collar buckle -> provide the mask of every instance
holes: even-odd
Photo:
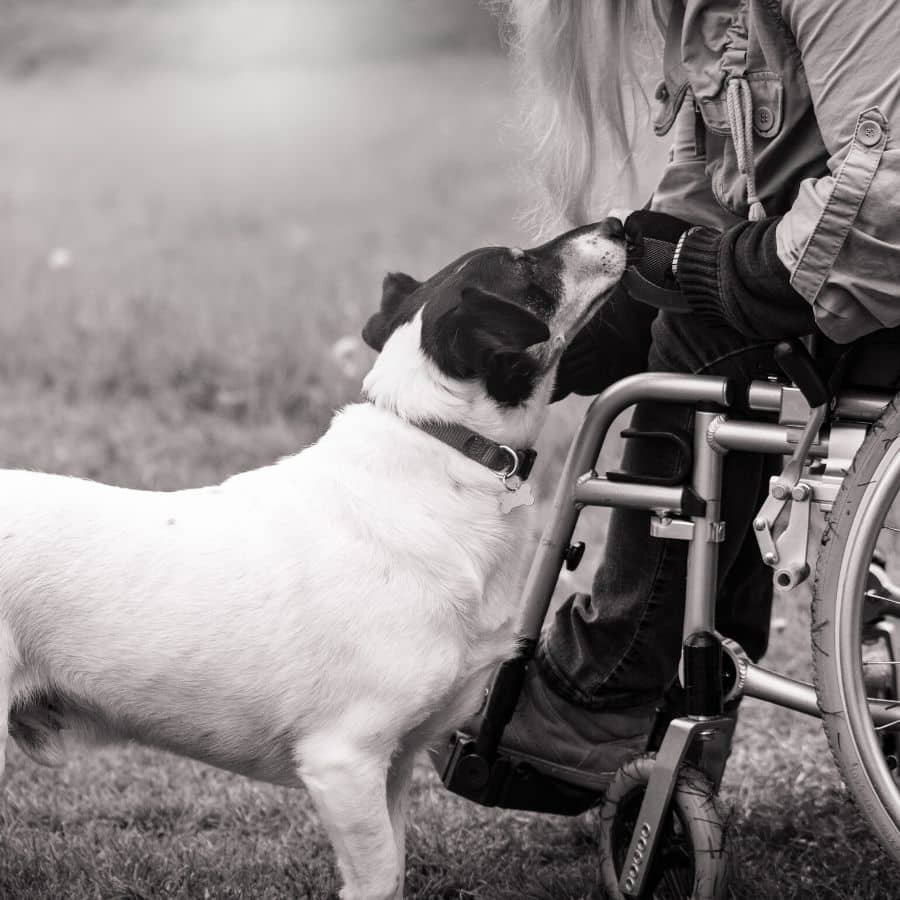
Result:
[[[501,444],[498,448],[509,455],[511,461],[508,467],[495,473],[502,482],[507,491],[514,492],[520,488],[523,482],[522,476],[518,475],[522,461],[518,452],[510,446]]]

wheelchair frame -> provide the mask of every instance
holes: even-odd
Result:
[[[737,419],[728,416],[735,399],[733,384],[725,377],[652,373],[633,375],[614,384],[592,401],[572,443],[555,494],[552,509],[524,584],[517,656],[501,664],[489,690],[478,735],[456,732],[445,760],[443,780],[450,790],[483,804],[578,814],[592,804],[565,797],[565,784],[535,777],[526,763],[498,750],[504,727],[511,718],[563,564],[572,570],[579,562],[585,545],[570,543],[582,508],[593,506],[625,507],[648,510],[652,536],[689,541],[680,679],[684,689],[685,713],[657,723],[650,749],[658,750],[618,885],[624,897],[642,897],[680,771],[687,759],[704,771],[717,791],[735,721],[722,714],[724,703],[746,695],[821,718],[814,687],[752,663],[737,643],[718,634],[714,626],[719,543],[724,539],[725,524],[720,518],[723,458],[731,450],[790,455],[782,474],[771,480],[769,495],[753,523],[764,562],[773,568],[776,589],[789,589],[810,575],[807,540],[812,503],[829,510],[844,476],[869,427],[879,418],[894,394],[874,391],[844,391],[831,403],[802,348],[794,343],[783,370],[802,388],[776,381],[753,380],[743,401],[751,411],[778,415],[778,422]],[[604,441],[617,415],[637,403],[650,400],[694,406],[693,458],[689,483],[674,485],[602,476],[594,470]],[[869,700],[874,724],[895,724],[897,703]],[[541,793],[562,792],[543,807]]]

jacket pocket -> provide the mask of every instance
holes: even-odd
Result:
[[[783,103],[784,88],[782,76],[768,70],[749,71],[743,76],[750,87],[753,106],[753,129],[756,134],[767,139],[775,137],[781,130],[783,119]],[[708,129],[714,133],[727,136],[731,136],[731,130],[725,84],[715,97],[703,99],[699,104],[703,119]]]
[[[678,84],[670,84],[665,80],[660,81],[655,90],[651,117],[654,131],[657,136],[665,136],[672,127],[689,91],[689,83],[686,79]]]
[[[695,109],[692,93],[688,90],[681,102],[679,110],[671,127],[671,144],[668,157],[669,165],[676,165],[695,162],[706,158],[706,150],[705,129],[701,118]]]
[[[755,133],[764,138],[772,138],[781,131],[783,116],[783,81],[781,76],[775,73],[766,71],[747,72],[746,79],[750,87],[753,103],[753,126]]]

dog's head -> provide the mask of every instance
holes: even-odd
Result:
[[[382,353],[363,385],[368,397],[410,419],[439,418],[461,422],[489,434],[506,430],[503,439],[513,439],[500,421],[532,419],[534,410],[545,407],[551,393],[556,365],[566,345],[615,287],[625,268],[625,232],[619,219],[607,219],[597,224],[576,229],[532,250],[491,247],[470,252],[422,283],[402,273],[390,274],[384,280],[381,309],[368,320],[362,335],[367,344]]]

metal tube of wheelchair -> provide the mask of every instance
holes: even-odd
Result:
[[[686,603],[683,634],[686,641],[693,633],[708,631],[715,621],[715,608],[718,562],[718,547],[723,535],[724,524],[720,520],[723,453],[710,445],[707,432],[719,413],[699,410],[694,414],[694,472],[693,489],[706,503],[706,511],[703,517],[693,517],[694,533],[689,545],[686,586]]]
[[[893,397],[891,392],[872,390],[865,391],[849,389],[840,391],[833,412],[836,417],[866,422],[874,422],[879,418]],[[748,402],[751,409],[759,411],[779,412],[782,401],[782,383],[756,380],[751,383],[748,393]]]
[[[742,694],[776,704],[817,718],[821,717],[814,686],[782,675],[750,662],[745,673]],[[874,725],[884,728],[894,726],[896,730],[900,730],[900,720],[896,701],[869,698],[868,702]]]
[[[680,487],[640,484],[618,481],[611,481],[604,477],[598,476],[577,481],[574,493],[575,502],[590,506],[614,506],[622,508],[657,509],[681,511],[684,490]]]
[[[778,674],[751,662],[747,667],[742,694],[771,702],[816,717],[820,717],[815,690],[813,685]]]
[[[769,423],[724,419],[714,423],[711,436],[716,445],[724,449],[762,453],[780,454],[784,455],[792,453],[795,448],[800,429]],[[826,458],[828,454],[828,438],[821,438],[811,447],[808,455],[817,458]]]
[[[562,564],[576,525],[582,502],[576,502],[574,493],[577,480],[580,476],[593,470],[608,429],[619,413],[638,402],[648,400],[688,404],[707,403],[724,407],[729,404],[729,386],[726,378],[717,376],[700,376],[665,373],[640,373],[616,382],[595,398],[588,409],[570,448],[557,488],[549,520],[542,535],[526,579],[522,599],[523,606],[518,632],[527,647],[533,647],[539,635]]]
[[[719,637],[711,631],[699,631],[689,635],[683,645],[685,705],[688,716],[708,718],[722,715],[723,705],[722,676],[722,646]]]

